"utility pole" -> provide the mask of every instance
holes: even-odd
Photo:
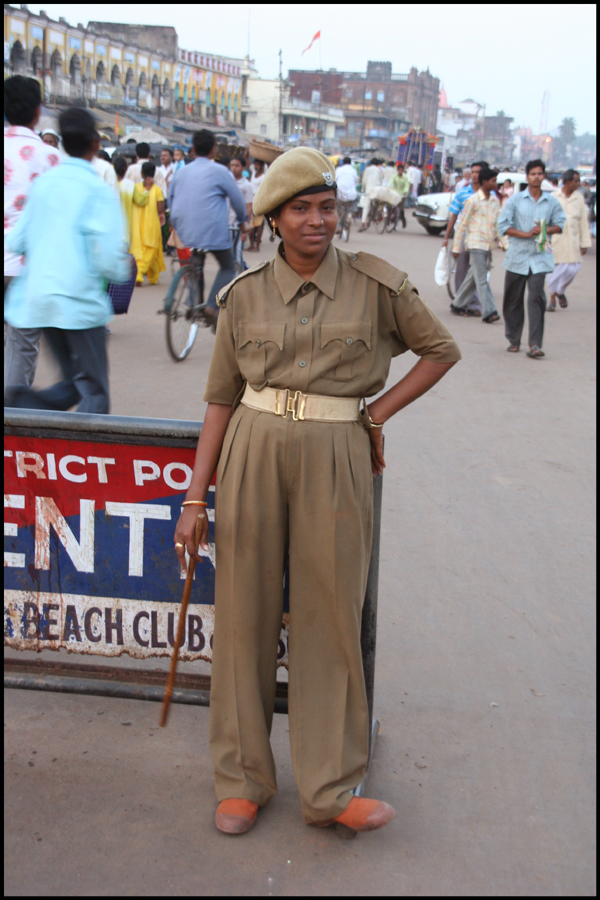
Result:
[[[279,144],[282,145],[282,99],[283,91],[282,68],[282,51],[280,48],[279,53],[279,109],[278,122],[279,140]]]
[[[361,129],[359,152],[362,154],[364,138],[365,122],[365,102],[367,81],[366,80],[366,74],[365,77],[365,82],[363,90],[362,118]]]
[[[160,117],[161,119],[161,85],[159,80],[158,85],[158,93],[157,97],[158,113],[158,120],[157,122],[159,128],[161,124]]]
[[[318,112],[317,127],[317,149],[321,149],[321,105],[322,87],[323,81],[322,77],[322,73],[320,70],[319,77],[318,85],[319,91]]]

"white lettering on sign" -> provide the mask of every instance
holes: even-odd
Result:
[[[24,568],[25,564],[25,555],[20,553],[4,552],[4,566],[9,567]],[[4,494],[4,508],[23,509],[25,505],[25,499],[24,495],[18,495]],[[4,522],[4,536],[17,536],[18,530],[18,526],[14,523]]]
[[[186,490],[190,486],[192,475],[192,469],[186,464],[174,462],[166,465],[163,472],[163,476],[166,484],[173,489]],[[176,470],[184,472],[184,477],[183,481],[177,481],[173,478],[171,473]]]
[[[66,480],[79,483],[87,481],[87,473],[76,474],[69,471],[68,466],[69,463],[77,463],[85,466],[85,459],[75,455],[68,455],[61,458],[59,462],[59,469],[60,473]]]
[[[103,458],[91,456],[87,458],[88,463],[96,464],[98,468],[98,477],[99,483],[105,484],[108,483],[108,479],[106,469],[106,465],[115,465],[115,458]]]
[[[48,480],[57,480],[56,462],[54,453],[48,453],[47,456]]]
[[[107,515],[128,517],[130,521],[129,566],[128,574],[132,576],[143,576],[143,545],[144,523],[145,518],[152,519],[171,520],[171,508],[165,505],[124,503],[107,501],[105,507]]]
[[[139,486],[144,484],[145,481],[152,481],[158,479],[160,476],[160,468],[154,461],[140,460],[133,460],[134,469],[135,483]],[[144,471],[144,469],[150,470],[147,475]]]
[[[26,477],[27,472],[32,472],[40,479],[45,479],[46,475],[43,471],[44,463],[43,459],[38,453],[27,451],[16,451],[17,476],[22,478]],[[34,461],[31,463],[27,462],[28,459]]]
[[[71,529],[52,498],[35,497],[35,568],[41,570],[50,570],[50,529],[52,526],[78,572],[94,572],[94,522],[95,500],[80,499],[80,539],[78,543]]]

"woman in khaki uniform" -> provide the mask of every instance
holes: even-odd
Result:
[[[243,273],[218,295],[221,308],[205,398],[208,403],[186,505],[175,532],[176,552],[183,565],[185,547],[195,558],[194,530],[216,463],[216,584],[210,724],[210,742],[218,801],[216,826],[227,833],[242,833],[253,826],[258,811],[276,792],[275,767],[269,740],[274,705],[277,649],[282,616],[284,566],[290,556],[289,722],[292,759],[305,822],[320,825],[341,822],[358,831],[381,827],[395,815],[389,803],[352,796],[367,768],[369,724],[360,646],[361,613],[371,552],[373,475],[383,471],[382,427],[386,420],[432,387],[461,356],[452,336],[423,302],[405,274],[372,254],[343,252],[331,244],[337,224],[334,168],[321,152],[304,147],[286,152],[271,166],[253,202],[254,214],[264,214],[283,239],[275,258]],[[384,389],[392,357],[409,349],[422,358],[401,381],[360,412],[360,400]],[[204,519],[201,546],[207,550],[208,519]]]

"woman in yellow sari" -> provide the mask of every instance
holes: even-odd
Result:
[[[131,227],[131,246],[130,251],[135,257],[138,269],[136,284],[139,288],[143,283],[143,275],[146,274],[150,284],[157,284],[160,271],[165,271],[165,265],[163,256],[161,227],[165,221],[165,210],[164,197],[161,190],[154,182],[155,165],[150,162],[145,162],[142,167],[142,174],[143,182],[136,186],[144,190],[148,197],[148,203],[144,206],[133,205]]]

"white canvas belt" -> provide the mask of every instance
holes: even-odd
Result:
[[[304,420],[311,421],[346,422],[359,420],[360,398],[345,398],[320,395],[304,394],[299,391],[293,392],[288,389],[276,389],[265,387],[260,391],[256,391],[247,383],[241,403],[250,408],[274,414],[286,418],[289,414],[294,421]]]

